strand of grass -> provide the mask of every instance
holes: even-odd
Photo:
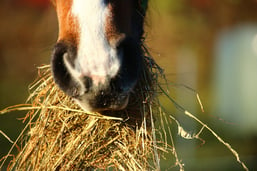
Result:
[[[20,105],[16,105],[8,107],[0,111],[1,116],[3,114],[9,113],[15,111],[26,111],[42,109],[46,109],[61,110],[67,111],[80,113],[89,115],[94,116],[100,119],[112,120],[116,120],[123,121],[123,119],[118,117],[114,117],[101,115],[97,113],[91,113],[76,109],[72,109],[67,107],[47,106],[42,105],[40,106],[33,106],[30,104],[18,104]]]
[[[166,93],[160,85],[159,86],[159,87],[161,90],[165,95],[175,106],[175,107],[181,111],[183,111],[185,115],[186,115],[198,122],[200,124],[212,133],[218,140],[220,142],[226,147],[227,147],[230,152],[235,156],[238,163],[241,164],[242,167],[247,171],[249,170],[245,164],[245,163],[241,161],[239,155],[236,151],[236,150],[233,149],[230,144],[224,141],[220,136],[216,134],[214,130],[213,130],[204,123],[199,119],[192,114],[186,110],[173,99]]]
[[[140,128],[138,130],[138,127],[137,127],[135,139],[135,140],[138,145],[140,141],[139,139],[141,136],[141,144],[140,144],[142,147],[142,152],[144,156],[145,154],[146,149],[145,144],[145,142],[147,138],[147,134],[146,121],[145,113],[143,110],[143,114],[142,118],[143,116],[143,121]]]
[[[8,107],[0,111],[0,113],[1,115],[15,111],[21,111],[36,110],[41,108],[39,107],[34,107],[30,104],[18,104],[20,105],[16,105]]]
[[[178,136],[179,134],[182,138],[187,139],[197,139],[201,141],[203,141],[200,137],[200,135],[204,129],[206,127],[202,126],[201,128],[197,133],[193,133],[193,134],[186,131],[184,129],[180,124],[178,120],[174,117],[171,115],[169,115],[170,118],[176,122],[178,130]]]
[[[41,76],[34,81],[34,82],[30,84],[28,89],[29,91],[29,92],[33,90],[32,94],[31,92],[27,100],[28,101],[34,98],[31,98],[35,96],[39,93],[37,92],[41,92],[45,87],[49,86],[53,89],[55,89],[51,87],[53,86],[50,86],[52,82],[53,78],[50,72],[49,70],[47,73],[43,73],[42,75],[44,76]]]
[[[143,109],[142,113],[143,111],[143,117],[142,115],[143,119],[143,122],[141,127],[140,130],[143,129],[142,132],[143,133],[142,136],[142,143],[143,153],[145,150],[145,144],[144,142],[146,138],[147,140],[147,127],[146,118],[146,114],[147,114],[145,110],[145,106],[146,104],[143,105]],[[141,86],[140,90],[142,99],[146,98],[143,92],[144,92],[143,88],[141,87],[145,87],[141,85],[140,88]],[[147,74],[145,70],[143,73],[143,77],[146,81],[147,83]]]
[[[150,114],[151,124],[152,130],[153,144],[155,159],[156,164],[157,168],[157,170],[161,171],[160,170],[160,159],[158,155],[158,150],[156,148],[157,144],[156,146],[156,140],[157,142],[156,137],[155,128],[153,116],[152,108],[153,107],[149,106]]]
[[[46,76],[43,77],[39,79],[34,82],[29,86],[29,90],[31,90],[35,88],[36,86],[38,90],[39,88],[40,90],[41,86],[37,86],[43,84],[40,82],[46,83],[53,79],[51,75],[51,73],[45,73]]]
[[[9,142],[13,144],[15,142],[11,140],[4,132],[0,130],[0,134],[2,134]]]
[[[36,67],[41,70],[42,69],[50,69],[50,65],[48,64],[43,64],[43,65]]]
[[[39,110],[37,111],[36,111],[34,115],[30,118],[28,125],[27,123],[26,125],[21,132],[18,137],[15,141],[10,149],[7,154],[7,156],[9,156],[13,150],[17,143],[24,134],[27,129],[30,125],[29,123],[31,123],[31,121],[35,118],[36,114],[36,112],[37,114]],[[3,166],[7,159],[8,158],[5,158],[0,166],[0,170],[1,170]],[[10,170],[12,170],[11,168]]]
[[[196,96],[199,104],[202,112],[204,112],[204,108],[199,95],[200,94],[196,93]]]
[[[204,107],[200,98],[200,96],[197,92],[197,91],[186,85],[182,84],[171,83],[173,84],[171,85],[179,86],[181,86],[193,92],[194,94],[195,92],[196,97],[202,112],[204,113]],[[235,124],[224,120],[220,118],[215,116],[215,118],[219,119],[217,120],[221,120],[221,121],[226,123],[230,125],[234,125]],[[166,83],[168,84],[165,83],[164,85],[169,85],[171,84]],[[211,115],[212,117],[214,116],[212,115]]]
[[[160,119],[161,125],[160,123],[161,129],[162,131],[164,135],[163,134],[164,138],[165,148],[166,149],[168,144],[167,141],[167,135],[164,124],[164,119],[162,118],[166,116],[164,115],[163,114],[161,107],[159,107],[159,113]],[[168,125],[167,123],[166,125]],[[161,139],[163,139],[162,137]]]
[[[157,147],[156,142],[156,135],[154,122],[153,115],[152,107],[153,106],[149,105],[149,109],[151,122],[152,132],[153,143],[154,157],[155,160],[154,161],[155,163],[157,168],[155,169],[160,170],[160,159],[158,155],[158,151],[156,147]],[[156,68],[159,73],[162,73],[163,70],[157,65],[153,58],[145,56],[145,60],[146,58],[148,61],[149,69],[150,67],[151,71]],[[144,43],[142,46],[144,50],[145,53],[149,56],[150,56],[150,54]],[[158,80],[158,76],[157,72],[152,72],[150,73],[155,74],[156,80]],[[146,74],[148,73],[144,72],[144,78],[147,78]],[[145,85],[150,85],[150,83],[149,83]],[[145,89],[148,90],[148,88]],[[146,80],[147,82],[147,79]]]
[[[208,130],[217,138],[219,142],[220,142],[228,148],[236,158],[237,162],[240,163],[243,168],[247,171],[249,170],[245,164],[243,164],[245,163],[241,161],[239,155],[236,151],[236,150],[233,149],[230,144],[224,141],[220,136],[216,134],[216,132],[209,127],[196,117],[192,114],[189,112],[185,110],[184,113],[188,116],[194,119],[195,120]]]
[[[146,122],[146,117],[144,116],[143,122],[144,120],[143,125],[140,129],[142,131],[140,131],[142,135],[141,138],[142,136],[141,140],[142,138],[142,147],[144,152],[145,150],[145,139],[147,138],[146,131],[147,133]]]
[[[174,141],[173,136],[171,132],[171,130],[172,129],[168,128],[169,136],[170,136],[171,144],[173,148],[173,155],[174,155],[176,160],[176,164],[174,165],[178,165],[180,170],[180,171],[184,171],[184,164],[180,161],[176,150]],[[177,124],[178,122],[174,117],[171,117]]]
[[[161,104],[159,102],[159,109],[160,115],[163,115],[164,117],[163,117],[169,133],[170,139],[171,140],[172,152],[174,156],[176,161],[175,166],[179,166],[180,171],[184,171],[184,165],[179,159],[178,154],[176,150],[174,140],[171,132],[171,128],[169,127],[170,123],[171,122],[169,122],[167,117],[165,117],[166,116],[164,110],[165,112],[165,110]],[[178,120],[177,120],[172,116],[171,116],[169,117],[177,123],[178,126],[179,124]],[[163,131],[166,135],[166,131],[165,130],[163,121],[162,122]],[[166,142],[166,145],[165,149],[166,149],[168,145]],[[160,119],[162,120],[164,120],[162,119]]]
[[[48,74],[51,75],[51,73],[50,69],[49,69],[45,71],[44,70],[42,74],[41,75],[41,70],[43,69],[38,68],[38,76],[37,77],[33,82],[29,84],[29,90],[30,90],[37,86],[37,85],[41,85],[39,83],[42,81],[43,77],[42,75],[48,75]],[[49,77],[44,76],[47,78]]]
[[[196,95],[197,102],[198,102],[202,112],[204,112],[204,107],[201,100],[198,92],[194,89],[184,84],[172,83],[172,85],[178,87],[182,87],[192,92]],[[168,83],[166,79],[164,85],[171,85],[171,83]]]
[[[67,107],[62,107],[50,106],[45,108],[52,109],[61,110],[73,112],[78,113],[85,114],[93,116],[98,119],[110,120],[114,120],[123,121],[123,119],[118,117],[105,116],[98,113],[84,112],[86,111],[76,109],[72,109]]]

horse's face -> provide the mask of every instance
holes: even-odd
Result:
[[[52,70],[55,81],[64,92],[75,99],[86,111],[116,110],[123,109],[127,105],[130,94],[138,80],[140,69],[142,62],[142,57],[140,45],[140,41],[143,31],[143,16],[140,12],[138,0],[54,0],[59,23],[59,36],[52,58]]]

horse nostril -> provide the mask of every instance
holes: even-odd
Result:
[[[63,83],[67,82],[70,82],[71,78],[69,73],[68,75],[67,67],[66,69],[63,58],[64,54],[67,53],[67,48],[64,43],[59,43],[55,45],[51,61],[51,65],[53,76],[55,81],[61,89],[65,90],[63,91],[67,90],[68,87]]]
[[[61,89],[68,95],[74,98],[80,98],[80,96],[89,92],[92,86],[93,82],[92,78],[87,76],[83,76],[79,69],[75,67],[76,52],[76,48],[75,48],[68,43],[64,42],[61,42],[57,43],[54,49],[51,62],[52,72],[54,79],[56,83],[59,87]]]
[[[78,96],[80,91],[80,87],[74,80],[65,63],[67,63],[68,62],[64,60],[68,58],[69,58],[69,63],[74,57],[72,51],[73,48],[69,47],[67,43],[61,42],[60,42],[55,45],[51,61],[51,65],[52,71],[53,76],[56,83],[64,92],[70,96],[75,97],[73,96]]]

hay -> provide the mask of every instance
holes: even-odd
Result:
[[[39,78],[30,86],[31,94],[28,99],[29,105],[20,105],[8,108],[1,113],[14,110],[30,110],[27,114],[24,120],[29,120],[25,129],[29,128],[27,141],[18,156],[14,158],[11,164],[10,170],[71,170],[94,169],[106,169],[111,168],[115,170],[156,170],[160,169],[159,156],[161,152],[172,150],[172,148],[169,149],[165,142],[157,142],[155,137],[154,120],[153,112],[158,108],[156,97],[157,80],[159,69],[152,59],[144,57],[144,67],[141,80],[132,95],[127,109],[121,111],[106,113],[102,115],[99,113],[86,113],[69,97],[64,94],[54,83],[49,66],[45,66],[39,67]],[[25,138],[18,138],[20,142]],[[26,134],[22,133],[21,137]]]
[[[180,171],[184,171],[184,166],[176,151],[172,132],[170,128],[172,120],[177,126],[179,135],[186,139],[197,139],[201,140],[200,135],[205,128],[212,133],[223,145],[229,149],[236,158],[237,162],[241,164],[244,169],[249,170],[240,159],[238,153],[227,143],[215,133],[212,129],[181,106],[167,94],[160,82],[160,78],[164,78],[161,68],[157,65],[151,57],[144,57],[144,66],[140,81],[132,94],[127,109],[120,111],[104,113],[104,115],[97,113],[86,113],[69,97],[64,94],[54,83],[49,65],[39,67],[38,78],[30,87],[31,94],[28,99],[28,104],[12,106],[0,111],[1,114],[17,110],[29,110],[24,119],[27,124],[14,143],[11,139],[1,131],[0,133],[6,137],[13,145],[8,154],[0,160],[1,164],[0,169],[2,169],[8,158],[13,157],[9,165],[7,170],[94,170],[98,169],[111,170],[160,170],[160,159],[167,154],[172,154],[175,162],[171,162],[170,167],[178,167]],[[177,109],[200,124],[201,128],[198,133],[194,134],[189,133],[183,129],[178,120],[172,115],[166,114],[158,99],[159,93],[164,94]],[[12,156],[12,150],[20,144],[21,150],[17,156]],[[195,94],[202,110],[204,110],[198,94]],[[158,118],[159,125],[157,127],[155,118]],[[169,136],[171,144],[167,144]],[[147,55],[147,49],[144,49]]]

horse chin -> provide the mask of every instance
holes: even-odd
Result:
[[[121,93],[123,94],[115,95],[104,95],[106,96],[98,95],[97,96],[86,94],[82,95],[78,97],[74,98],[75,102],[86,112],[92,113],[93,112],[113,111],[115,111],[122,110],[126,108],[128,104],[130,95],[128,94],[130,93]]]

